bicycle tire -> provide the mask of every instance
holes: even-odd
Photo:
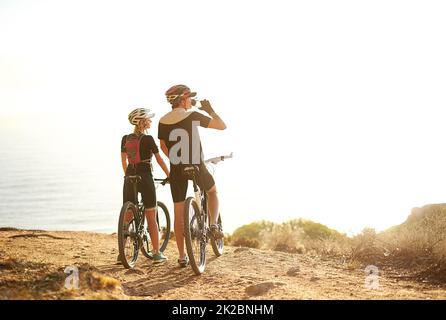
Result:
[[[158,200],[157,205],[157,213],[156,218],[159,230],[160,248],[160,252],[164,252],[166,248],[170,238],[171,224],[169,212],[166,205]],[[147,230],[146,236],[149,238],[143,238],[143,244],[141,248],[143,254],[147,259],[152,257],[148,254],[151,250],[151,242],[149,234]],[[164,222],[160,224],[160,220]],[[144,214],[145,221],[146,219]]]
[[[203,226],[199,226],[197,222],[197,215],[201,213],[195,198],[190,197],[185,200],[184,223],[184,233],[185,241],[187,252],[189,258],[189,262],[193,270],[196,275],[200,275],[204,272],[206,265],[206,241],[204,241],[202,236],[203,232]]]
[[[164,238],[163,242],[160,246],[160,251],[164,252],[167,246],[170,239],[171,227],[170,215],[166,205],[158,200],[157,204],[158,208],[157,217],[157,221],[160,233],[160,240]],[[164,222],[160,224],[160,217],[166,218],[165,219],[165,227],[164,225],[163,227]],[[160,208],[163,212],[161,215],[159,210]],[[162,230],[163,228],[164,227],[164,230]]]
[[[139,248],[139,243],[138,239],[136,235],[136,229],[135,218],[138,213],[136,206],[132,202],[128,201],[123,204],[121,209],[118,226],[118,245],[120,258],[121,262],[125,268],[129,269],[133,269],[135,265],[138,258]],[[128,259],[126,253],[126,244],[129,236],[131,243],[129,244],[133,246],[133,254],[131,255],[131,259]],[[124,229],[125,219],[125,215],[127,211],[131,211],[133,215],[133,219],[129,221],[126,227]],[[131,232],[128,231],[128,227],[133,226],[134,234],[133,239],[131,239]]]
[[[222,255],[224,250],[224,238],[217,240],[216,240],[211,237],[211,244],[214,254],[218,257]],[[218,222],[217,224],[221,231],[223,230],[222,226],[221,215],[219,214]]]

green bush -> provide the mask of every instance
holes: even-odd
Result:
[[[254,248],[258,248],[260,247],[260,243],[257,239],[253,238],[239,237],[234,240],[233,240],[231,244],[234,246],[247,247]]]
[[[234,243],[240,239],[242,238],[251,239],[255,239],[260,240],[260,233],[264,231],[267,231],[272,229],[274,225],[274,223],[266,221],[257,221],[259,222],[255,222],[245,225],[244,225],[235,230],[232,236],[233,241]]]
[[[341,239],[346,237],[335,230],[329,228],[325,225],[308,220],[302,219],[296,219],[287,222],[284,224],[289,224],[293,230],[296,229],[301,229],[304,235],[307,239],[318,240],[331,239],[335,238],[339,238]]]
[[[303,253],[308,250],[315,254],[333,255],[342,254],[346,246],[346,236],[321,224],[312,221],[301,219],[296,219],[284,223],[278,224],[267,221],[254,222],[243,226],[235,230],[232,236],[232,245],[268,249],[293,253]]]

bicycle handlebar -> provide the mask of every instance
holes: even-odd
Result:
[[[225,161],[223,160],[231,158],[233,157],[233,153],[232,151],[230,155],[222,156],[220,156],[208,159],[203,162],[208,163],[216,164],[221,161]]]
[[[203,162],[208,163],[216,164],[221,161],[223,161],[226,159],[232,158],[233,156],[233,154],[232,151],[230,155],[222,156],[220,156],[208,159]],[[164,186],[165,184],[169,183],[169,177],[168,177],[164,179],[154,178],[154,182],[159,183]]]

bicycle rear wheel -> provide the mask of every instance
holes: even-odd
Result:
[[[160,246],[160,251],[162,252],[166,249],[168,242],[170,238],[171,225],[170,216],[167,208],[165,204],[161,202],[157,202],[157,209],[156,220],[158,225]],[[151,252],[153,248],[148,230],[147,220],[144,216],[144,228],[143,245],[141,249],[145,257],[150,258],[149,252]]]
[[[166,248],[170,238],[171,228],[171,224],[169,212],[166,205],[158,200],[157,205],[157,221],[158,227],[160,234],[160,251],[164,252]]]
[[[203,221],[204,220],[194,197],[190,197],[186,199],[184,217],[184,233],[187,252],[191,266],[195,274],[199,275],[204,272],[206,263],[206,236]]]
[[[138,257],[139,249],[139,243],[137,235],[137,230],[135,218],[137,215],[137,209],[135,205],[131,202],[125,202],[121,209],[118,226],[118,244],[120,259],[125,268],[132,269],[135,265]]]
[[[224,246],[224,238],[216,240],[212,237],[210,237],[211,239],[211,244],[214,254],[218,257],[222,255],[223,254]],[[217,224],[220,230],[223,231],[221,217],[221,215],[219,215],[218,222],[218,224]]]

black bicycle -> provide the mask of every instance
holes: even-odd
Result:
[[[153,250],[150,237],[148,230],[148,224],[144,213],[145,209],[142,201],[138,201],[137,183],[141,180],[141,176],[137,175],[130,175],[124,177],[126,183],[132,184],[134,193],[134,202],[128,201],[124,203],[121,209],[118,226],[118,243],[120,259],[125,268],[132,269],[136,263],[140,249],[146,258],[151,258],[150,252]],[[171,226],[169,213],[165,204],[158,200],[156,211],[156,220],[158,225],[160,248],[160,252],[166,249],[170,236]],[[154,179],[155,183],[164,185],[167,183],[167,179]]]
[[[217,257],[222,255],[224,247],[224,239],[214,239],[210,230],[210,224],[207,195],[205,191],[200,188],[196,180],[196,171],[199,167],[191,165],[184,168],[184,172],[188,179],[192,180],[194,189],[195,197],[188,197],[185,202],[184,225],[184,230],[185,242],[190,264],[195,274],[199,275],[204,272],[206,264],[206,247],[209,239],[214,253]],[[228,156],[222,156],[209,159],[205,161],[206,165],[210,163],[215,164],[219,162],[232,157],[232,153]],[[218,222],[218,228],[223,231],[221,215],[219,213]]]

